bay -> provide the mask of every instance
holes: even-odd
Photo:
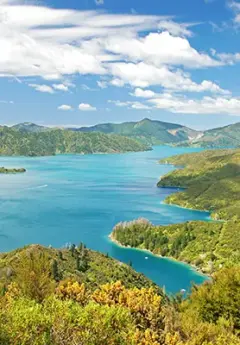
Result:
[[[166,197],[177,189],[157,188],[156,184],[160,177],[175,168],[170,165],[163,165],[158,163],[159,159],[182,153],[197,151],[197,149],[156,146],[152,151],[135,153],[99,155],[62,155],[51,157],[39,157],[35,158],[19,157],[0,157],[0,165],[7,167],[23,167],[27,169],[26,174],[8,175],[0,175],[0,251],[8,251],[32,243],[62,247],[68,243],[78,244],[82,242],[92,249],[107,253],[111,256],[126,263],[131,261],[135,270],[143,273],[159,285],[164,287],[168,293],[175,293],[183,289],[188,290],[192,283],[199,284],[208,278],[193,270],[190,266],[167,259],[157,257],[138,250],[120,247],[110,241],[108,236],[115,224],[121,221],[126,221],[142,217],[146,218],[155,224],[169,224],[193,220],[209,220],[209,213],[170,206],[163,203]]]

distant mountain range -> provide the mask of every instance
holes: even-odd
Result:
[[[23,133],[37,133],[46,131],[51,130],[51,128],[43,126],[38,125],[30,122],[23,122],[25,123],[20,123],[15,125],[10,128],[15,129]]]
[[[71,129],[72,130],[84,132],[95,132],[112,133],[127,136],[136,139],[140,141],[151,145],[164,144],[172,144],[187,141],[199,137],[202,133],[184,126],[178,124],[174,124],[160,121],[152,120],[146,118],[138,122],[127,122],[119,124],[109,123],[96,125],[96,126]]]
[[[91,127],[71,128],[64,129],[68,131],[89,133],[94,132],[98,132],[106,134],[114,134],[130,138],[147,145],[159,145],[164,144],[182,146],[190,146],[210,148],[240,147],[240,122],[238,123],[219,128],[203,131],[195,130],[179,124],[174,124],[146,118],[138,122],[127,122],[119,124],[111,123],[99,124]],[[57,129],[37,125],[33,123],[25,122],[11,127],[14,129],[23,133],[37,133],[49,131]]]

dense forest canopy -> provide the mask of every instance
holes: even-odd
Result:
[[[232,150],[212,150],[195,153],[181,155],[172,157],[168,159],[164,159],[161,163],[167,163],[179,166],[184,166],[184,168],[175,170],[166,175],[159,181],[158,186],[163,187],[170,186],[187,188],[183,192],[172,194],[166,200],[167,203],[174,204],[185,207],[203,210],[211,210],[213,218],[226,220],[229,219],[240,219],[240,149]]]
[[[65,129],[71,131],[90,133],[93,132],[99,132],[107,134],[115,134],[135,139],[142,143],[149,145],[163,145],[190,146],[209,148],[227,148],[240,147],[240,140],[239,136],[240,126],[240,122],[223,127],[202,131],[187,127],[183,125],[155,120],[146,118],[136,122],[108,123],[98,124],[94,126],[76,128],[76,127]],[[11,127],[23,133],[39,133],[54,130],[51,128],[42,126],[32,123],[26,122],[17,124]]]
[[[213,280],[193,289],[192,294],[184,301],[180,295],[173,298],[166,297],[161,290],[141,275],[135,273],[131,268],[105,256],[89,250],[82,244],[77,247],[73,245],[66,249],[58,250],[36,246],[31,246],[9,253],[1,254],[0,259],[1,288],[0,303],[0,345],[7,345],[114,345],[240,345],[240,340],[238,336],[240,331],[239,314],[240,292],[240,272],[239,267],[225,269],[214,275]]]
[[[130,222],[123,222],[115,226],[111,236],[115,240],[126,246],[136,247],[149,250],[154,253],[175,258],[193,264],[206,272],[213,272],[224,266],[231,266],[240,262],[240,149],[232,150],[213,150],[176,156],[165,159],[160,163],[174,164],[182,168],[173,171],[162,177],[158,184],[159,187],[181,187],[185,190],[170,195],[165,201],[170,204],[176,204],[180,206],[204,210],[211,210],[212,217],[220,221],[203,222],[198,221],[166,226],[155,226],[146,220],[142,219]]]
[[[5,127],[0,127],[0,155],[33,156],[42,156],[59,154],[72,153],[84,154],[95,153],[112,153],[149,150],[149,146],[141,143],[133,139],[111,134],[108,135],[103,133],[81,133],[57,129],[45,131],[33,132],[26,132],[16,129]]]

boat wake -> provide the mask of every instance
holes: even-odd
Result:
[[[45,188],[49,186],[46,184],[44,185],[42,185],[34,187],[27,188],[28,190],[32,190]]]

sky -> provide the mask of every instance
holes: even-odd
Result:
[[[182,124],[197,129],[204,129],[222,126],[240,121],[240,1],[234,0],[68,0],[0,0],[0,104],[1,124],[12,125],[21,122],[32,122],[43,125],[56,126],[87,126],[99,123],[112,122],[136,121],[147,118]]]

